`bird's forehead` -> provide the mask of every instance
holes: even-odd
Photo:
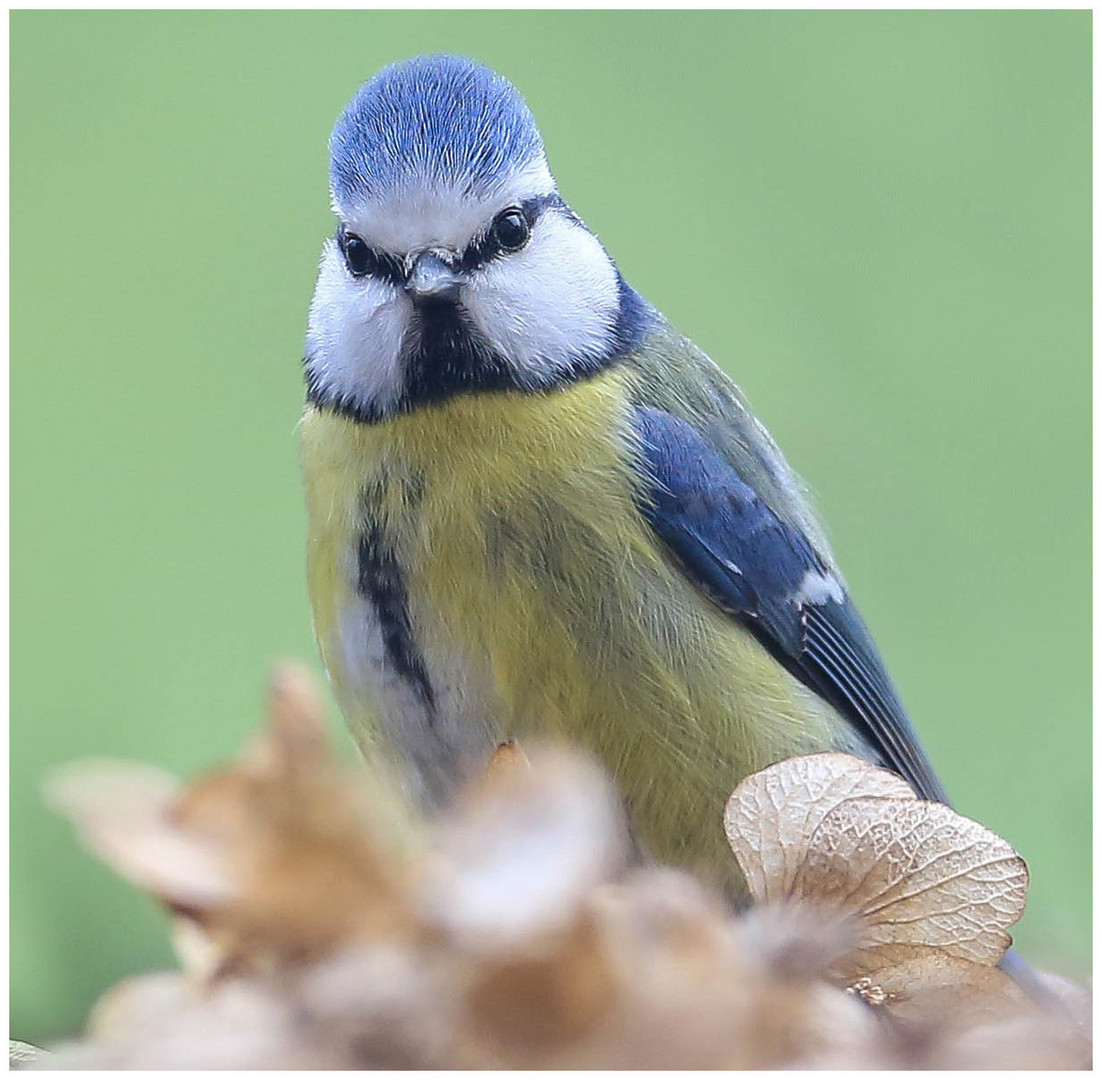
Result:
[[[349,200],[335,200],[335,211],[350,229],[376,248],[401,255],[424,248],[439,246],[461,251],[480,233],[500,210],[554,193],[555,183],[543,158],[505,177],[499,182],[483,190],[473,192],[461,186],[435,183],[407,184],[372,196]]]
[[[553,189],[538,128],[524,101],[508,81],[486,68],[458,56],[419,57],[384,69],[363,86],[336,123],[331,140],[331,189],[335,208],[347,222],[363,226],[382,245],[402,250],[426,241],[412,226],[433,231],[427,242],[465,242],[503,202],[545,194]]]

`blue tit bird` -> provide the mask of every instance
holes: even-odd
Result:
[[[412,791],[437,806],[506,739],[537,734],[565,738],[595,753],[615,775],[641,847],[656,858],[704,872],[737,894],[743,886],[720,825],[726,797],[743,777],[785,757],[828,750],[853,753],[897,771],[927,800],[945,799],[798,479],[736,385],[627,283],[608,252],[558,192],[533,115],[509,81],[466,59],[435,55],[388,66],[363,85],[337,122],[331,138],[331,197],[340,224],[325,245],[310,313],[305,358],[307,401],[301,436],[309,524],[308,579],[317,637],[340,706],[364,751],[397,761]]]

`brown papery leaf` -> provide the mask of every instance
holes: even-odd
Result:
[[[178,800],[175,817],[181,830],[201,838],[231,866],[237,891],[233,903],[197,913],[222,959],[220,966],[262,966],[272,960],[301,962],[357,940],[392,937],[412,932],[414,921],[405,909],[402,861],[381,840],[366,801],[370,790],[361,779],[345,774],[326,749],[309,688],[293,673],[278,672],[268,727],[256,738],[242,759],[191,784]]]
[[[474,945],[476,940],[491,951],[529,935],[570,924],[586,891],[611,878],[622,869],[627,857],[627,834],[620,803],[609,780],[592,762],[570,753],[537,747],[532,754],[530,767],[496,767],[460,797],[437,828],[435,858],[426,861],[421,886],[421,906],[428,919]]]
[[[792,898],[794,880],[804,861],[818,824],[840,803],[855,796],[874,796],[913,801],[917,798],[908,784],[895,774],[846,754],[824,753],[785,760],[749,776],[738,785],[727,804],[724,819],[726,835],[746,879],[753,899],[760,905]]]
[[[824,816],[810,839],[807,855],[792,880],[792,897],[857,915],[861,921],[861,953],[876,952],[866,961],[882,963],[897,946],[933,946],[961,959],[992,965],[998,962],[1011,942],[1008,930],[1024,912],[1028,882],[1026,865],[1005,840],[942,804],[881,798],[853,798],[842,801]]]
[[[170,905],[178,916],[177,941],[188,976],[205,983],[234,971],[267,969],[274,962],[300,962],[351,942],[413,933],[415,921],[404,900],[404,867],[398,851],[374,824],[383,799],[369,808],[368,798],[381,792],[342,771],[326,745],[322,709],[305,668],[284,664],[273,676],[268,723],[237,761],[185,785],[157,769],[124,763],[83,762],[58,771],[47,786],[48,801],[76,824],[86,845],[117,871]]]
[[[963,1016],[971,1024],[1018,1015],[1029,1005],[1028,999],[1010,977],[996,967],[967,960],[933,948],[897,946],[881,957],[882,963],[866,963],[860,967],[860,975],[854,966],[836,973],[841,983],[870,1006],[888,1009],[897,1021],[923,1026],[951,1024]]]
[[[612,1004],[616,987],[613,974],[593,918],[579,918],[566,932],[523,950],[515,950],[506,959],[481,967],[469,990],[468,1007],[476,1034],[518,1065],[578,1040],[599,1023]]]
[[[153,767],[124,761],[92,760],[65,765],[52,773],[43,788],[47,805],[73,822],[84,845],[124,878],[171,904],[192,907],[224,902],[235,893],[231,871],[226,861],[199,836],[180,827],[174,817],[184,788],[173,776]]]
[[[261,772],[310,772],[325,767],[329,761],[323,706],[310,672],[304,665],[291,661],[282,661],[273,668],[269,689],[268,722],[266,728],[247,745],[243,758],[245,764]]]
[[[788,760],[743,781],[727,805],[725,827],[758,905],[736,914],[723,896],[685,870],[637,865],[620,793],[597,764],[566,749],[509,743],[432,820],[417,820],[382,767],[347,772],[326,748],[320,705],[304,670],[282,668],[273,687],[268,723],[243,755],[187,785],[143,766],[98,763],[60,772],[49,789],[52,803],[75,822],[85,842],[127,876],[170,902],[182,972],[128,979],[99,999],[82,1039],[56,1046],[36,1068],[118,1070],[341,1069],[934,1069],[1086,1067],[1090,1059],[1090,995],[1051,979],[1052,1000],[1040,1008],[995,964],[1023,907],[1028,874],[1007,843],[946,807],[923,802],[895,775],[839,753]]]

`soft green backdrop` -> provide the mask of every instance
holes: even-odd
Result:
[[[461,51],[493,65],[520,85],[541,124],[562,191],[616,256],[627,278],[734,374],[818,497],[849,580],[957,806],[1010,838],[1033,868],[1031,907],[1017,938],[1025,954],[1073,973],[1088,969],[1090,898],[1090,13],[14,13],[11,38],[12,736],[12,1020],[17,1036],[37,1041],[74,1030],[96,993],[121,976],[170,962],[160,913],[78,849],[68,828],[42,808],[38,785],[51,764],[91,754],[125,755],[189,773],[234,750],[259,716],[266,667],[280,653],[315,659],[301,565],[304,536],[294,430],[302,396],[298,360],[318,249],[328,230],[326,136],[359,81],[387,62],[423,51]]]

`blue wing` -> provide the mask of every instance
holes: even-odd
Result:
[[[949,801],[922,750],[865,625],[830,568],[801,533],[781,520],[692,425],[656,408],[638,408],[633,419],[649,481],[640,509],[655,531],[669,547],[691,579],[718,605],[742,621],[789,671],[838,710],[888,766],[906,779],[922,799]]]

